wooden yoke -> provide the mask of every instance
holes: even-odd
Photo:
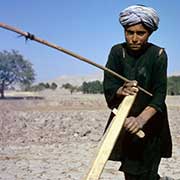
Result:
[[[125,120],[131,108],[136,97],[136,95],[132,95],[134,96],[126,96],[122,102],[119,106],[118,109],[113,110],[113,111],[115,114],[115,115],[101,141],[99,145],[98,151],[94,160],[93,161],[91,166],[90,167],[89,171],[83,180],[97,180],[99,179],[105,165],[111,153],[119,135],[122,128]],[[143,131],[139,131],[137,134],[140,138],[144,137],[144,133]]]

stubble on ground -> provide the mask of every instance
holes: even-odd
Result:
[[[0,100],[0,180],[80,180],[87,173],[90,163],[94,157],[97,150],[97,147],[101,139],[110,111],[107,107],[103,95],[92,95],[70,94],[57,91],[47,91],[40,94],[35,98],[29,97],[23,98],[19,97]],[[163,159],[161,163],[159,172],[163,176],[169,176],[175,178],[180,178],[180,151],[180,133],[179,119],[180,107],[179,103],[180,97],[167,97],[167,99],[169,118],[173,142],[173,157],[169,159]],[[121,164],[109,161],[108,161],[101,176],[100,180],[116,180],[123,179],[123,174],[117,170]]]

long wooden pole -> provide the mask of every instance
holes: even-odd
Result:
[[[33,40],[40,43],[50,47],[56,49],[60,51],[76,58],[87,63],[92,65],[109,73],[117,77],[126,82],[130,82],[130,80],[122,76],[108,68],[98,64],[88,59],[77,54],[73,52],[56,45],[45,40],[39,38],[35,36],[34,35],[16,28],[8,25],[4,23],[0,22],[0,27],[1,27],[8,30],[15,32],[23,36],[27,39]],[[152,94],[143,88],[139,86],[138,87],[139,89],[145,93],[150,96],[152,96]]]

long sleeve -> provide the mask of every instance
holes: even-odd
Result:
[[[152,94],[153,92],[153,97],[149,105],[150,106],[154,107],[156,110],[161,112],[164,111],[164,105],[166,96],[167,88],[167,56],[165,52],[166,51],[164,51],[155,62],[154,66],[153,67],[152,75],[153,83]]]
[[[116,92],[120,86],[122,86],[124,82],[120,79],[114,76],[107,72],[104,72],[104,79],[103,84],[105,97],[108,105],[108,107],[112,109],[112,108],[117,106],[121,102],[123,98],[117,98],[116,96]],[[116,72],[116,73],[120,73],[121,71],[121,51],[122,51],[119,45],[113,46],[108,57],[108,60],[106,64],[106,67]]]

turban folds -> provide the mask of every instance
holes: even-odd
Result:
[[[120,14],[119,20],[122,26],[125,27],[133,25],[140,23],[144,24],[144,25],[152,31],[158,30],[159,18],[156,11],[153,8],[144,6],[142,5],[133,5],[123,10]]]

